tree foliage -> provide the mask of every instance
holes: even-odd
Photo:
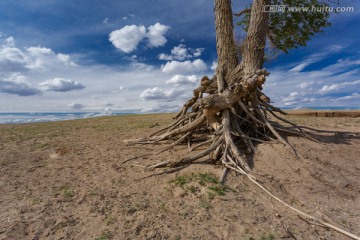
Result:
[[[283,11],[279,10],[275,11],[269,11],[269,22],[267,38],[272,46],[286,53],[291,49],[296,48],[299,46],[306,46],[307,41],[315,34],[323,31],[324,28],[331,25],[329,21],[330,13],[328,10],[329,6],[326,2],[315,0],[271,0],[271,6],[284,6]],[[250,19],[250,11],[245,10],[238,14],[242,18],[237,22],[247,33]]]

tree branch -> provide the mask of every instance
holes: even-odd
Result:
[[[238,13],[232,14],[235,16],[239,17],[243,14],[246,13],[250,13],[251,11],[251,9],[249,8],[247,8],[243,10]]]

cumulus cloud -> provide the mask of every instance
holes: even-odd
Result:
[[[10,47],[14,47],[15,45],[15,41],[13,37],[12,36],[7,38],[4,40],[6,46]]]
[[[201,55],[204,50],[204,48],[195,48],[197,49],[188,48],[183,44],[179,44],[179,45],[174,47],[171,51],[171,54],[168,54],[162,53],[158,55],[159,60],[165,60],[169,61],[173,60],[177,60],[181,61],[186,60],[192,58],[201,56]]]
[[[148,32],[146,35],[148,39],[148,43],[149,47],[158,47],[163,46],[165,45],[167,41],[165,37],[163,35],[171,28],[168,26],[158,23],[155,24],[148,27]]]
[[[159,56],[159,60],[184,60],[190,58],[191,56],[188,52],[188,50],[184,44],[179,44],[181,45],[176,46],[171,50],[171,54],[170,55],[162,53]]]
[[[27,52],[31,55],[34,56],[51,55],[55,53],[51,50],[51,49],[43,47],[30,47],[26,48]]]
[[[193,52],[193,56],[196,57],[202,56],[201,55],[205,49],[203,48],[196,48]]]
[[[145,38],[146,34],[146,28],[143,26],[132,25],[130,26],[126,26],[120,29],[114,31],[110,33],[109,38],[110,42],[117,48],[126,53],[129,53],[135,50],[140,42]]]
[[[12,94],[20,96],[26,96],[41,95],[42,92],[38,89],[34,87],[29,83],[27,81],[25,76],[18,73],[13,73],[9,78],[5,79],[0,79],[0,92],[3,93]]]
[[[164,46],[167,41],[163,35],[171,28],[168,26],[157,23],[156,24],[149,26],[147,30],[144,25],[128,25],[120,29],[112,31],[109,35],[109,41],[118,49],[126,53],[132,52],[136,49],[140,42],[147,38],[149,47],[155,47]]]
[[[197,82],[198,80],[197,76],[195,75],[189,75],[187,76],[178,74],[174,76],[165,82],[168,84],[181,85],[193,84]]]
[[[18,83],[2,80],[0,80],[0,92],[3,93],[12,94],[20,96],[25,96],[40,95],[41,93],[41,91],[36,88],[32,87],[30,84],[24,83]]]
[[[152,88],[149,88],[143,91],[140,95],[141,98],[145,100],[149,100],[166,101],[175,101],[180,95],[184,94],[184,90],[183,89],[175,88],[165,91],[162,88],[156,87]]]
[[[71,60],[70,55],[66,54],[58,53],[60,54],[56,54],[58,55],[56,56],[58,60],[62,62],[66,65],[72,66],[73,67],[77,67],[78,65],[74,62]]]
[[[3,48],[1,49],[0,50],[0,70],[4,72],[20,71],[24,71],[26,68],[27,62],[28,62],[26,57],[24,53],[19,49],[15,48]]]
[[[183,62],[176,61],[172,61],[168,62],[164,65],[161,68],[162,72],[171,74],[190,73],[202,72],[207,70],[208,68],[204,61],[200,59],[195,59],[197,60],[191,61],[188,60]]]
[[[68,105],[71,109],[75,110],[79,110],[84,108],[85,106],[84,105],[79,103],[73,103],[75,102],[72,103]]]
[[[32,46],[24,49],[25,50],[15,47],[15,42],[13,38],[9,37],[3,41],[3,43],[0,47],[0,70],[3,72],[23,72],[31,70],[37,70],[44,71],[57,66],[61,64],[72,66],[78,66],[72,60],[70,56],[65,54],[60,53],[56,54],[52,49],[38,46],[36,47]]]
[[[70,79],[58,78],[54,78],[41,83],[38,85],[45,91],[65,92],[69,91],[78,90],[84,89],[86,87],[85,86],[76,81]]]
[[[143,91],[140,95],[141,98],[148,100],[155,100],[166,99],[166,95],[164,91],[160,88],[159,87],[155,87],[153,88],[149,88]]]

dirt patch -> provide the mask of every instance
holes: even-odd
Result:
[[[144,167],[169,159],[175,159],[190,153],[185,146],[179,146],[172,150],[158,155],[151,155],[165,146],[163,145],[142,145],[126,146],[122,140],[144,136],[151,133],[171,122],[171,115],[134,115],[59,122],[16,125],[0,125],[0,204],[2,208],[0,215],[0,239],[284,239],[348,239],[339,233],[307,223],[266,195],[247,179],[232,172],[228,175],[225,188],[214,180],[221,175],[223,167],[200,162],[178,172],[156,176],[161,170],[147,171]],[[360,138],[358,134],[327,134],[322,136],[313,136],[319,139],[319,143],[292,137],[287,138],[299,151],[301,158],[297,159],[280,144],[259,144],[257,154],[249,159],[253,166],[253,173],[263,185],[286,202],[306,212],[360,236]],[[360,119],[344,117],[324,117],[312,118],[294,115],[287,117],[300,124],[330,129],[360,132]],[[123,163],[127,159],[137,156],[143,157]]]

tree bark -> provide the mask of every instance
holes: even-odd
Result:
[[[242,57],[242,64],[243,70],[246,76],[254,74],[256,70],[263,68],[264,58],[264,51],[266,44],[266,40],[268,24],[268,13],[263,11],[265,5],[268,5],[270,1],[268,0],[254,0],[252,5],[250,18],[250,22],[246,38],[244,44],[244,49]]]
[[[226,87],[227,75],[239,64],[236,52],[235,41],[234,37],[232,11],[231,4],[231,0],[215,0],[215,10],[214,8],[215,16],[216,40],[216,44],[218,59],[218,65],[216,74],[219,79],[219,73],[225,81],[224,88]],[[222,87],[220,86],[219,90],[222,91]]]

